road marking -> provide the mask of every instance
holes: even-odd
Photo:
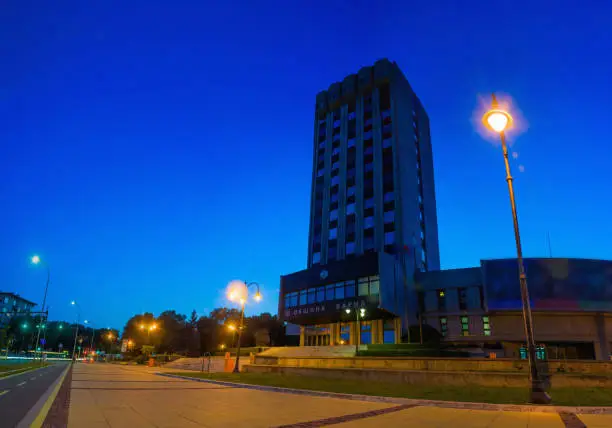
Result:
[[[27,381],[23,381],[25,382],[22,382],[16,385],[19,386],[17,387],[24,385],[26,382],[27,384]]]
[[[5,391],[0,391],[0,396],[1,396],[9,392],[9,390],[3,390]]]
[[[32,377],[31,379],[30,377],[30,381],[32,381],[36,379],[36,377]]]

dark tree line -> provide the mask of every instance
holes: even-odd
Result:
[[[165,311],[156,317],[150,313],[138,314],[128,320],[123,330],[122,339],[129,342],[131,349],[135,351],[144,348],[154,350],[159,353],[176,353],[194,356],[198,356],[206,352],[214,352],[226,348],[232,348],[237,345],[238,329],[240,321],[240,312],[236,309],[216,308],[207,316],[198,317],[194,309],[189,317],[172,310]],[[257,316],[245,317],[241,341],[241,346],[281,346],[285,344],[285,327],[278,317],[269,313],[263,313]]]
[[[77,324],[63,321],[46,321],[40,316],[22,315],[11,318],[0,330],[0,348],[16,354],[27,353],[36,349],[55,352],[67,351],[70,355],[75,345],[82,350],[94,349],[108,353],[117,352],[118,348],[118,331],[113,329],[95,329],[91,325],[79,324],[77,329]],[[36,346],[39,328],[40,330],[40,343]]]

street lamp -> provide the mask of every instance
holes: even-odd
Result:
[[[71,301],[71,305],[76,307],[77,311],[77,321],[75,331],[75,335],[73,349],[73,362],[76,361],[76,355],[77,339],[78,335],[81,310],[80,306],[75,300]]]
[[[237,351],[234,370],[233,368],[233,373],[239,373],[239,366],[241,342],[241,335],[244,328],[244,317],[245,305],[248,298],[248,289],[251,287],[256,287],[256,292],[254,296],[254,300],[259,303],[262,299],[262,296],[260,292],[260,287],[258,283],[254,282],[249,283],[240,281],[232,281],[229,285],[228,296],[229,300],[235,302],[239,302],[241,306],[241,310],[240,323],[238,327],[238,338]]]
[[[46,301],[48,291],[48,287],[50,282],[50,269],[48,264],[44,261],[37,255],[31,256],[31,263],[35,265],[43,264],[47,270],[47,277],[41,311],[43,316],[45,311]],[[36,359],[37,352],[40,341],[40,336],[41,330],[39,326],[37,333],[37,336],[35,350],[34,358]],[[43,350],[41,347],[41,363],[42,359]],[[43,322],[41,321],[39,325]],[[45,321],[46,323],[46,316]]]
[[[151,331],[155,331],[157,329],[157,325],[156,323],[152,323],[148,325],[146,325],[143,323],[142,322],[139,326],[140,330],[147,330],[147,344],[151,343],[150,342],[150,335]]]
[[[551,402],[551,398],[546,392],[538,371],[536,356],[536,350],[533,329],[533,323],[527,283],[527,278],[524,267],[518,220],[513,184],[513,179],[510,168],[507,145],[505,135],[505,131],[512,126],[513,122],[512,116],[505,110],[500,107],[494,94],[492,94],[492,100],[491,109],[485,113],[482,120],[485,126],[489,129],[499,134],[501,141],[506,173],[506,178],[510,199],[514,230],[521,295],[524,326],[528,350],[528,359],[530,368],[531,384],[531,402],[537,404],[547,404]]]
[[[366,311],[365,308],[360,308],[358,311],[355,307],[356,325],[356,329],[355,350],[355,354],[357,357],[359,352],[360,338],[361,329],[360,322],[360,318],[363,319],[365,315]],[[349,314],[351,313],[351,309],[346,307],[345,311],[348,315]]]
[[[95,350],[94,342],[95,340],[95,329],[93,325],[93,323],[91,323],[87,320],[84,320],[84,324],[87,324],[92,330],[92,334],[91,338],[90,347],[91,350]]]

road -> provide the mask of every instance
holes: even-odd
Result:
[[[34,406],[66,368],[67,363],[58,363],[42,368],[29,371],[13,376],[6,378],[0,378],[0,427],[13,427],[17,425]]]
[[[72,374],[68,427],[133,427],[271,427],[300,428],[331,426],[342,428],[371,428],[408,426],[423,427],[538,427],[585,427],[582,423],[576,425],[563,419],[557,413],[468,410],[415,405],[406,405],[264,391],[158,376],[153,373],[159,370],[142,367],[101,364],[76,364]],[[582,421],[589,427],[612,427],[612,415],[581,415]]]

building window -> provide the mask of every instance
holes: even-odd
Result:
[[[299,305],[306,305],[308,300],[308,290],[306,289],[302,290],[301,289],[299,296]]]
[[[314,252],[312,256],[312,262],[313,264],[317,264],[320,263],[320,256],[321,256],[320,252]]]
[[[462,310],[467,310],[467,289],[465,288],[458,288],[458,295],[459,309]]]
[[[482,317],[483,327],[483,331],[485,336],[491,336],[491,331],[489,318],[488,316],[484,316]]]
[[[395,240],[394,239],[394,231],[389,231],[391,232],[385,232],[384,237],[384,241],[385,245],[390,245],[394,244]]]
[[[379,283],[379,276],[370,276],[369,279],[369,294],[372,295],[378,295],[380,286]]]
[[[335,242],[336,241],[330,241],[329,243],[328,254],[328,260],[335,260],[337,255],[337,249],[335,245]],[[332,242],[334,243],[334,245],[332,247]]]
[[[439,318],[440,326],[440,331],[442,336],[446,338],[448,326],[447,323],[447,318],[445,317],[441,317]]]
[[[331,180],[331,184],[332,186],[337,185],[339,185],[340,180],[339,176],[334,176]]]
[[[329,229],[329,239],[336,239],[337,237],[337,228],[331,228],[333,229]],[[337,216],[336,217],[337,219]]]
[[[364,277],[358,279],[358,296],[378,295],[380,288],[379,281],[379,277],[377,274],[376,276]]]
[[[346,206],[346,213],[347,215],[354,214],[355,212],[355,203],[351,203]]]
[[[461,318],[460,316],[461,324],[461,332],[462,336],[469,336],[469,317],[467,316],[462,316]]]
[[[446,309],[446,301],[445,290],[443,289],[440,289],[436,290],[437,297],[438,309],[440,311],[445,311]]]
[[[325,287],[318,287],[316,293],[316,301],[319,302],[324,302],[325,300]]]
[[[340,334],[341,341],[345,343],[342,344],[349,344],[350,338],[350,325],[348,324],[342,324],[340,328],[341,331]]]
[[[355,280],[345,281],[345,298],[351,298],[355,297]]]
[[[298,294],[297,292],[287,293],[285,300],[285,303],[286,307],[294,307],[298,306]]]
[[[347,144],[348,148],[355,147],[355,138],[349,138],[347,142]]]
[[[382,143],[382,147],[384,148],[388,148],[392,146],[392,138],[388,137],[390,138],[387,138],[383,139]]]
[[[360,339],[360,343],[363,344],[371,344],[372,338],[372,329],[371,322],[369,321],[361,321]]]
[[[369,229],[374,227],[374,216],[364,217],[364,229]]]
[[[324,169],[319,169],[317,172],[317,177],[322,177],[324,174]]]
[[[364,204],[364,208],[373,208],[374,206],[374,200],[373,198],[370,198],[366,199]]]
[[[308,290],[308,299],[307,297],[308,304],[314,304],[316,300],[316,290],[315,288],[311,288],[309,289]]]
[[[358,281],[358,295],[361,296],[367,296],[369,293],[369,281],[367,277],[365,278],[359,278]]]
[[[330,221],[339,219],[338,218],[338,212],[335,208],[334,210],[330,211],[329,217]],[[336,201],[331,201],[333,202],[337,202],[338,197],[336,196],[338,195],[334,195],[334,199],[335,197]],[[331,234],[331,229],[330,232]]]
[[[332,284],[326,286],[326,300],[334,300],[334,292],[335,286]]]
[[[355,252],[355,242],[347,242],[346,245],[346,253],[347,255],[354,254]]]
[[[336,284],[335,293],[335,298],[338,299],[344,299],[344,282],[341,282]]]
[[[383,215],[384,223],[393,223],[394,221],[394,210],[389,210],[391,211],[385,211]]]

